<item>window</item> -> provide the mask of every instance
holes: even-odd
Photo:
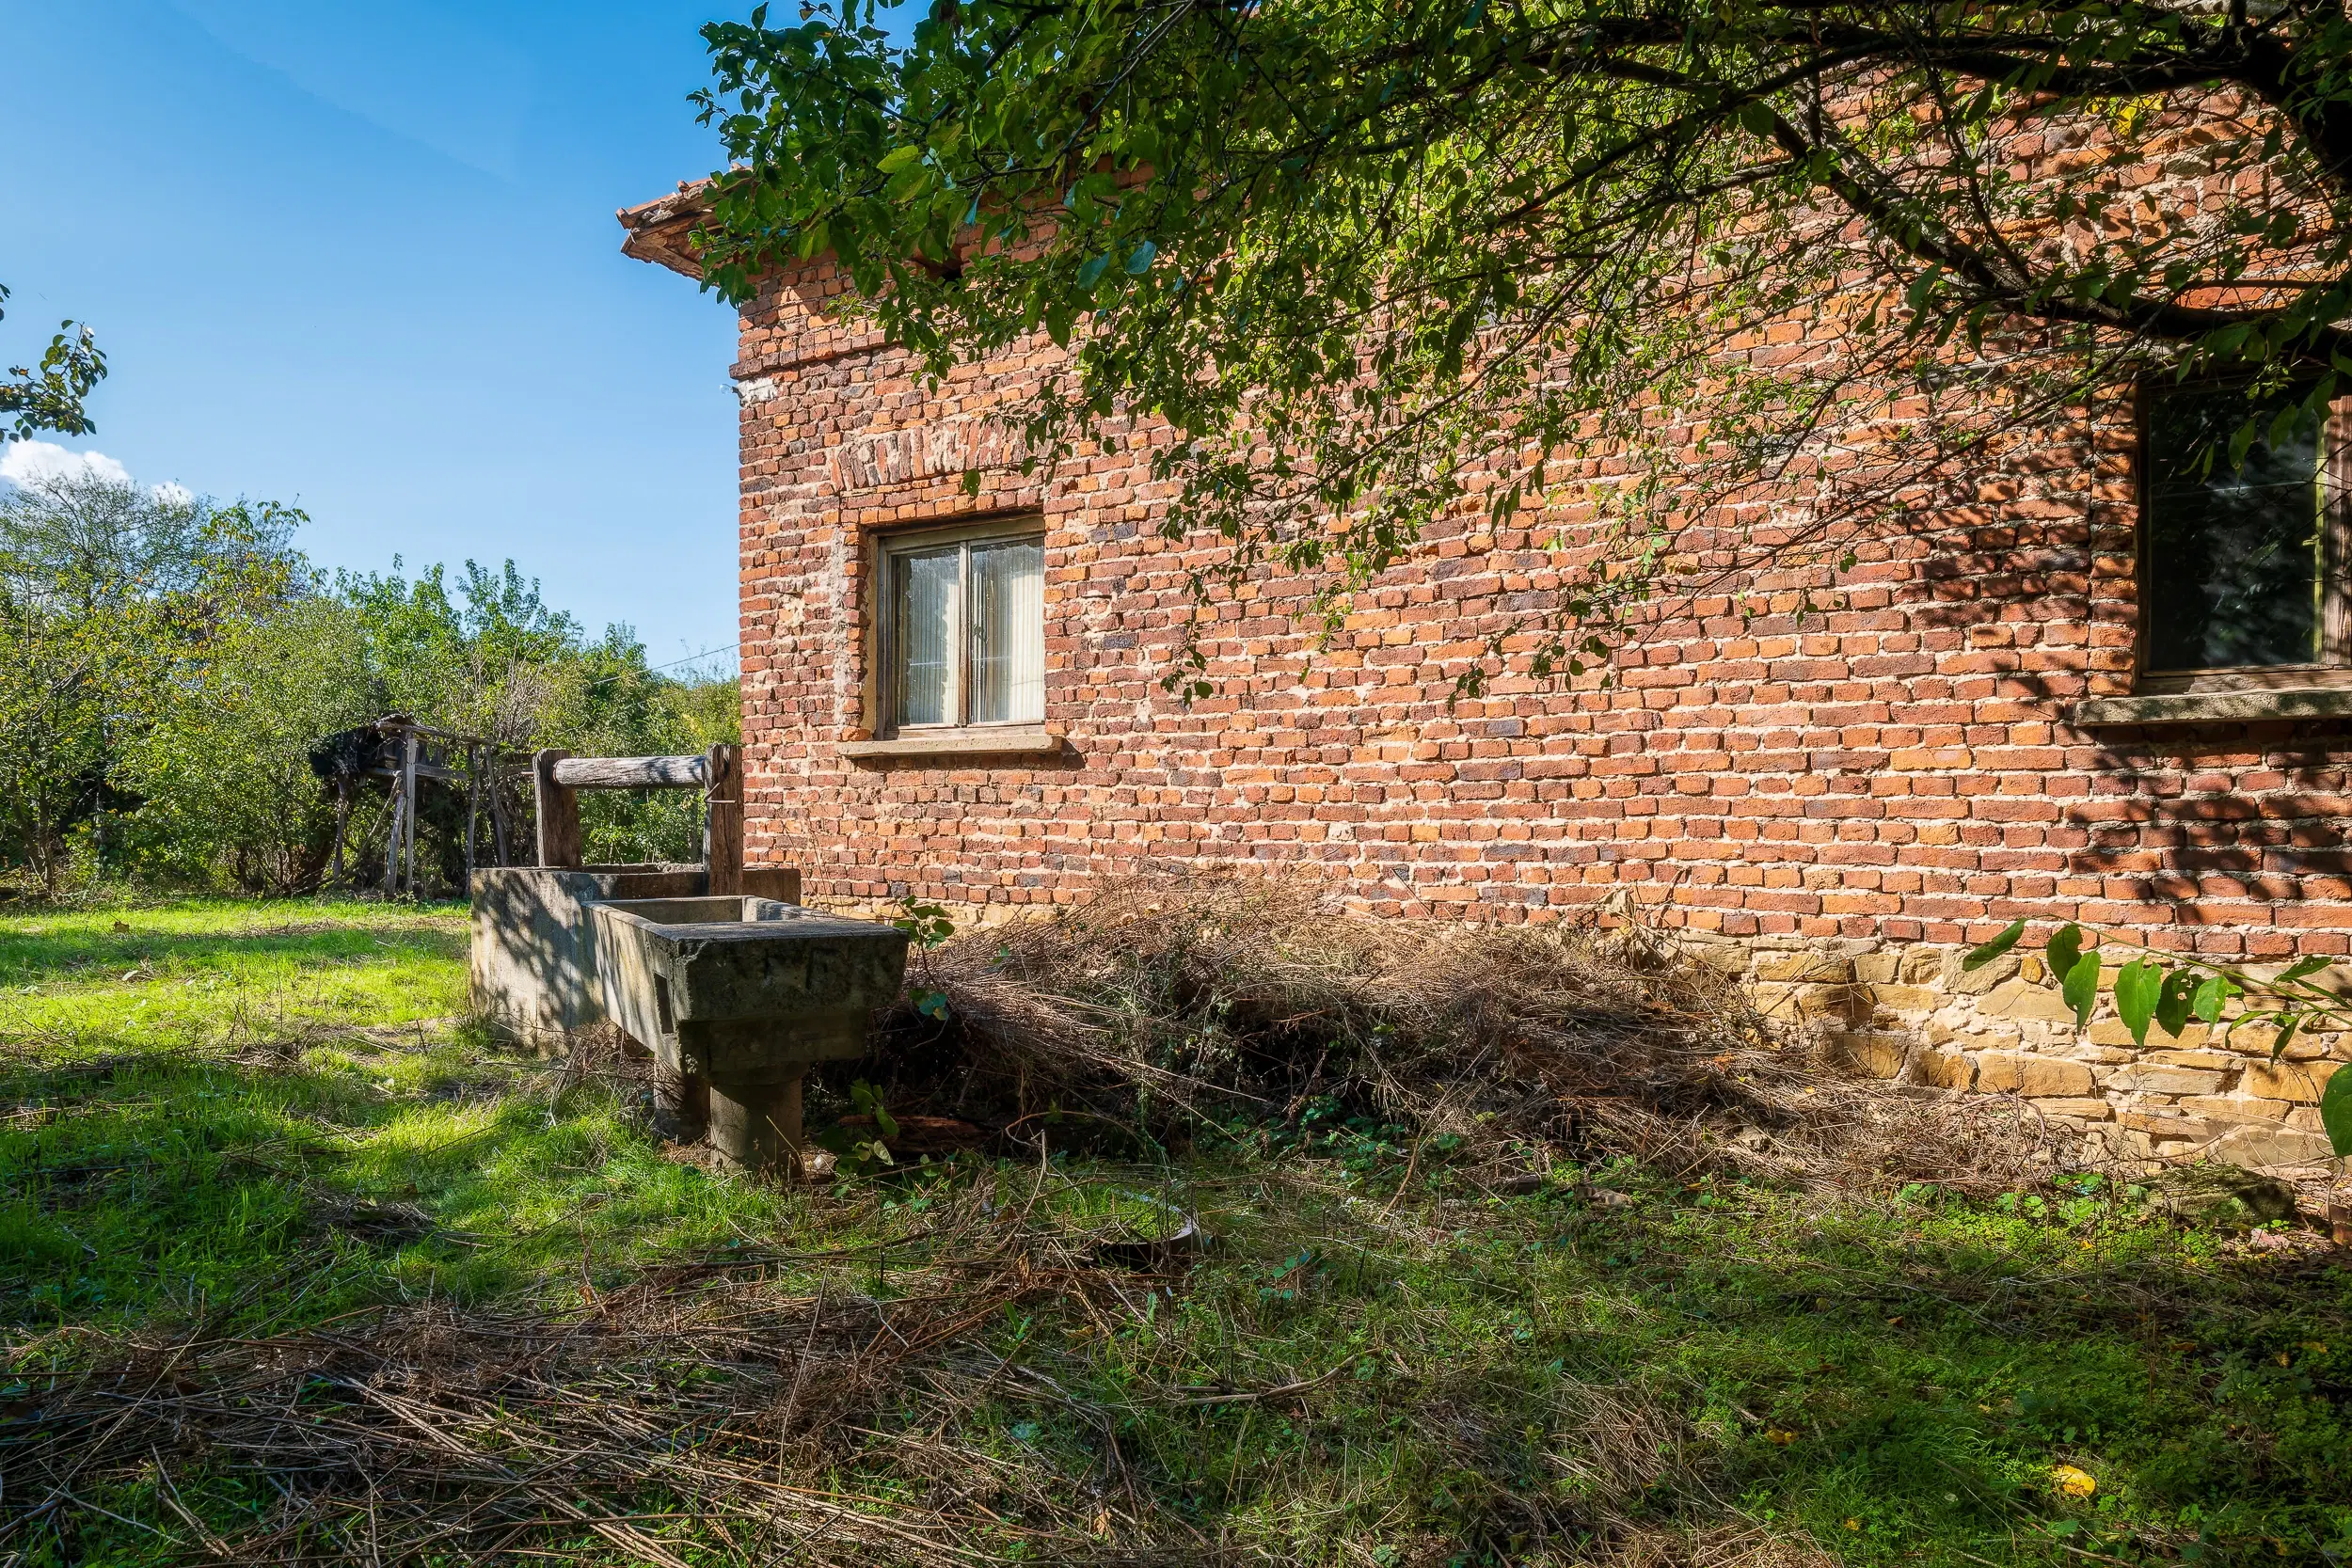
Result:
[[[886,539],[882,549],[882,689],[886,710],[884,729],[899,732],[1040,723],[1043,718],[1042,535],[1033,525],[1025,530],[995,527]]]
[[[2342,520],[2332,468],[2339,420],[2298,408],[2310,389],[2308,385],[2261,396],[2243,388],[2166,388],[2150,393],[2143,426],[2141,689],[2151,691],[2218,690],[2352,682]],[[2251,421],[2256,436],[2233,463],[2231,443]]]

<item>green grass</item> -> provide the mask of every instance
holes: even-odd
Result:
[[[998,1281],[1038,1263],[955,1342],[882,1387],[798,1460],[802,1481],[880,1519],[946,1506],[910,1455],[953,1453],[966,1555],[1435,1564],[1486,1562],[1829,1557],[1851,1564],[2342,1563],[2352,1551],[2352,1268],[2311,1243],[2274,1251],[2156,1219],[2127,1192],[2083,1180],[1991,1204],[1927,1189],[1824,1200],[1610,1164],[1505,1197],[1360,1131],[1304,1148],[1247,1136],[1165,1164],[962,1158],[795,1191],[757,1185],[674,1159],[644,1129],[633,1090],[499,1052],[462,1020],[463,917],[452,910],[195,903],[0,919],[0,1329],[13,1354],[0,1394],[0,1474],[41,1434],[7,1411],[131,1341],[251,1341],[354,1320],[385,1302],[559,1317],[689,1261],[771,1300],[994,1301],[958,1263],[986,1253]],[[0,1543],[39,1561],[162,1561],[192,1554],[187,1517],[231,1540],[278,1504],[269,1488],[207,1462],[199,1445],[173,1462],[78,1481],[79,1512]],[[1194,1267],[1168,1277],[1083,1264],[1088,1241],[1116,1223],[1148,1232],[1170,1209],[1197,1214],[1216,1243]],[[744,1540],[683,1517],[644,1525],[691,1562],[771,1560]],[[584,1560],[622,1560],[612,1543],[557,1525],[511,1544]],[[612,1506],[687,1514],[650,1479]],[[2096,1481],[2088,1498],[2060,1489],[2061,1465]]]

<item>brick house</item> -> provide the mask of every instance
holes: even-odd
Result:
[[[2223,480],[2167,465],[2187,422],[2228,415],[2230,392],[2115,400],[1987,467],[1974,506],[1865,549],[1836,609],[1797,621],[1787,584],[1755,583],[1776,611],[1743,620],[1725,597],[1624,652],[1613,686],[1501,680],[1484,697],[1452,703],[1454,677],[1507,595],[1543,588],[1548,563],[1527,534],[1489,536],[1477,517],[1435,531],[1319,651],[1296,617],[1308,588],[1269,575],[1216,610],[1214,698],[1184,706],[1156,679],[1187,606],[1186,550],[1154,531],[1168,501],[1132,448],[1025,478],[990,416],[1022,402],[1046,343],[926,389],[907,356],[843,317],[848,281],[821,258],[770,280],[740,318],[740,602],[749,859],[799,867],[813,901],[857,908],[919,895],[990,911],[1082,900],[1103,878],[1165,865],[1298,864],[1336,883],[1350,907],[1376,916],[1550,921],[1622,895],[1748,978],[1775,1013],[1817,1030],[1859,1070],[1953,1088],[2020,1094],[2049,1114],[2102,1127],[2118,1149],[2307,1168],[2327,1156],[2313,1101],[2345,1042],[2301,1038],[2274,1065],[2263,1037],[2153,1035],[2142,1052],[2111,1022],[2080,1037],[2030,956],[1963,974],[1960,954],[2019,915],[2255,962],[2352,950],[2352,609],[2337,601],[2329,432],[2307,430]],[[697,277],[687,236],[701,209],[686,191],[621,214],[628,254]]]

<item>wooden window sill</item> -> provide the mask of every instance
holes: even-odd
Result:
[[[2077,703],[2068,713],[2069,721],[2082,727],[2237,722],[2352,717],[2352,687],[2305,687],[2162,693],[2091,699]]]
[[[870,762],[1050,755],[1061,750],[1061,737],[1041,728],[1009,726],[914,733],[885,739],[841,743],[840,754],[853,761]]]

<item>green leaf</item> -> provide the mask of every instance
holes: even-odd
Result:
[[[1106,252],[1093,258],[1081,265],[1076,276],[1076,285],[1080,290],[1090,289],[1098,282],[1109,266],[1113,257]]]
[[[2082,951],[2083,933],[2078,925],[2070,922],[2053,934],[2045,946],[2045,957],[2053,978],[2062,984],[2073,970]]]
[[[2338,1159],[2352,1158],[2352,1069],[2340,1067],[2329,1078],[2319,1103],[2321,1120],[2328,1133],[2332,1150]]]
[[[2302,1021],[2301,1015],[2280,1013],[2280,1023],[2270,1053],[2270,1059],[2275,1064],[2280,1059],[2295,1037]]]
[[[1156,245],[1152,241],[1147,240],[1140,243],[1129,255],[1123,269],[1131,276],[1140,276],[1150,269],[1156,255]]]
[[[2026,922],[2020,918],[1994,938],[1973,949],[1963,960],[1963,971],[1973,972],[2007,954],[2022,938],[2026,928]]]
[[[2123,965],[2113,985],[2117,1013],[2133,1037],[2136,1045],[2145,1047],[2148,1029],[2154,1017],[2166,976],[2164,967],[2142,956]]]
[[[2190,1000],[2198,983],[2195,974],[2185,970],[2174,970],[2165,974],[2153,1015],[2156,1024],[2168,1034],[2177,1037],[2185,1030],[2190,1019]]]
[[[2297,981],[2329,968],[2335,960],[2326,957],[2310,957],[2299,960],[2277,977],[2277,983],[2288,983]]]
[[[2078,956],[2062,981],[2062,997],[2074,1009],[2077,1030],[2087,1027],[2095,1006],[2102,965],[2095,952]]]
[[[2198,986],[2194,996],[2192,1010],[2196,1018],[2209,1024],[2217,1022],[2227,1002],[2238,992],[2238,989],[2223,976],[2213,976]]]
[[[895,148],[882,157],[876,166],[882,173],[895,174],[920,162],[926,150],[921,145],[906,145]]]

